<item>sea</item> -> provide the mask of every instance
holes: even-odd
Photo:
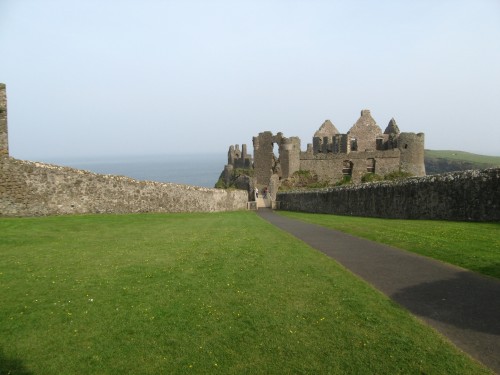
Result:
[[[227,163],[227,155],[221,154],[210,154],[182,155],[176,154],[174,155],[155,155],[102,157],[76,158],[61,157],[44,160],[45,162],[89,171],[101,174],[108,174],[125,176],[140,180],[174,183],[213,188],[219,178],[222,171]]]

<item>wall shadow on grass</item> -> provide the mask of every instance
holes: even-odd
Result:
[[[18,359],[14,358],[10,358],[7,356],[2,348],[0,348],[0,375],[33,375],[33,372],[26,369],[22,361]]]
[[[482,274],[487,275],[494,277],[495,277],[500,280],[500,263],[494,263],[488,266],[484,267],[482,267],[476,271]]]

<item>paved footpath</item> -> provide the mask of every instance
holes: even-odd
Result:
[[[444,335],[458,347],[500,375],[500,280],[483,276],[436,260],[356,237],[334,230],[277,215],[268,209],[259,209],[258,214],[264,219],[331,257]]]

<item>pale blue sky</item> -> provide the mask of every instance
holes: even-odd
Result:
[[[287,0],[248,1],[72,0],[0,0],[0,81],[8,84],[10,153],[16,158],[41,160],[52,156],[82,157],[176,153],[226,153],[230,144],[251,143],[252,136],[267,130],[301,138],[303,150],[325,118],[330,119],[342,133],[347,132],[359,116],[361,109],[368,108],[382,130],[393,116],[402,131],[426,133],[426,149],[455,149],[478,153],[500,155],[500,0],[351,1]]]

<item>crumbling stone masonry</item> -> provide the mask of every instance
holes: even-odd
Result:
[[[148,181],[140,181],[121,176],[105,175],[42,163],[23,161],[11,158],[1,158],[0,163],[0,216],[37,216],[71,214],[101,213],[190,212],[206,212],[229,211],[245,209],[248,197],[244,190],[231,190],[213,189],[168,183],[163,183]]]
[[[307,151],[301,151],[300,139],[296,137],[284,137],[282,133],[275,135],[268,131],[259,133],[253,140],[254,153],[253,166],[256,186],[260,189],[274,185],[281,180],[289,177],[298,170],[308,170],[315,173],[320,179],[334,183],[347,176],[351,178],[353,182],[360,182],[362,177],[367,173],[374,173],[382,175],[396,171],[408,172],[415,176],[425,176],[424,155],[424,133],[401,133],[394,119],[390,120],[384,132],[380,128],[372,117],[369,110],[362,110],[360,117],[346,134],[341,134],[330,120],[326,120],[314,135],[312,144],[307,144]],[[229,150],[228,164],[225,169],[225,175],[238,166],[251,164],[251,158],[247,157],[244,164],[232,155],[236,151],[232,145]],[[278,156],[273,153],[274,145],[278,145]]]
[[[7,118],[7,108],[6,91],[6,87],[4,83],[0,83],[0,157],[4,155],[9,155],[8,144]]]
[[[239,190],[230,191],[219,189],[210,189],[185,185],[135,180],[127,177],[98,174],[66,167],[28,161],[22,161],[9,157],[8,146],[7,119],[5,85],[0,83],[0,216],[29,216],[94,213],[176,212],[204,212],[227,211],[246,209],[248,198],[247,192]]]

